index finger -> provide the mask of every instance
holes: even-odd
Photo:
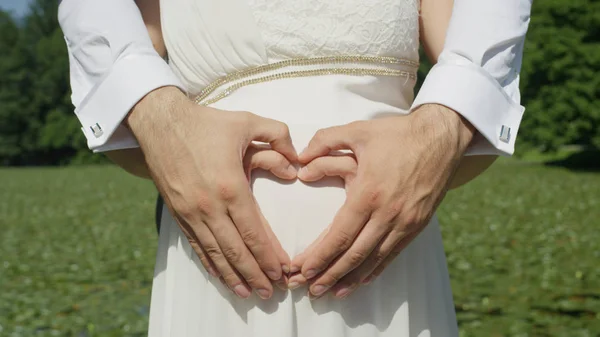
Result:
[[[347,149],[355,151],[357,142],[361,134],[359,129],[360,129],[361,122],[353,122],[345,125],[335,126],[318,130],[310,141],[308,146],[302,152],[299,156],[299,161],[302,163],[307,163],[318,157],[326,156],[333,151]]]
[[[358,195],[349,195],[346,201],[335,216],[330,229],[324,237],[321,242],[314,247],[312,254],[308,256],[302,268],[302,273],[305,278],[310,279],[329,266],[331,262],[350,247],[361,230],[370,218],[371,211],[365,204],[361,203]]]
[[[252,140],[257,141],[266,142],[270,144],[272,149],[284,155],[289,161],[293,162],[297,161],[297,153],[293,145],[289,129],[285,123],[271,119],[255,115],[251,115],[253,116],[250,127],[252,131]]]

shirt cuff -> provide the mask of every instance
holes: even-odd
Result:
[[[513,154],[518,131],[525,108],[512,100],[503,89],[498,82],[480,67],[466,61],[465,64],[437,63],[429,72],[411,108],[411,112],[423,104],[440,104],[452,109],[461,115],[473,125],[483,137],[475,137],[464,155],[504,155],[508,156]]]
[[[106,78],[96,87],[90,93],[83,101],[75,112],[82,126],[82,130],[87,139],[88,147],[95,152],[102,152],[121,149],[140,147],[131,131],[121,124],[123,120],[136,103],[151,91],[164,86],[176,86],[185,92],[184,87],[165,61],[157,55],[139,54],[126,56],[115,63]]]

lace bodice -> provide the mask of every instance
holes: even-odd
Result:
[[[348,55],[385,56],[418,61],[419,33],[419,0],[162,0],[161,5],[162,26],[172,68],[179,76],[192,94],[196,94],[216,79],[236,71],[288,59]]]
[[[283,59],[313,56],[359,55],[392,56],[417,60],[418,54],[418,22],[419,0],[247,0],[262,36],[269,59]]]

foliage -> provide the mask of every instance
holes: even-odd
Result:
[[[156,193],[151,183],[129,176],[113,167],[98,166],[80,168],[0,169],[0,229],[0,336],[145,336],[157,238],[152,216]],[[600,258],[599,203],[600,177],[599,173],[581,173],[503,158],[490,171],[462,189],[450,192],[439,213],[458,317],[462,336],[600,336],[600,270],[596,264]]]
[[[6,13],[0,11],[0,103],[0,165],[54,165],[103,161],[103,157],[90,154],[78,122],[74,115],[69,96],[68,61],[65,44],[57,20],[57,0],[34,0],[30,14],[18,23]],[[526,44],[521,79],[522,103],[527,109],[521,128],[517,147],[520,152],[534,148],[545,151],[557,149],[564,145],[575,144],[600,148],[600,75],[600,2],[593,0],[546,0],[533,2],[533,12]],[[419,74],[421,80],[430,67],[425,60]]]
[[[534,1],[532,17],[525,47],[521,81],[522,100],[527,109],[519,136],[521,141],[539,147],[543,150],[554,150],[565,144],[579,144],[600,148],[600,67],[600,2],[593,0],[545,0]]]
[[[57,1],[38,0],[32,5],[30,14],[19,24],[6,13],[0,11],[0,50],[8,52],[0,52],[0,164],[9,165],[53,165],[70,163],[82,157],[90,157],[78,120],[74,117],[70,97],[68,58],[66,47],[57,19]]]

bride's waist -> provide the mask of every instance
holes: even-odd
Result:
[[[318,124],[323,126],[338,125],[358,120],[364,120],[382,117],[392,114],[407,114],[413,99],[412,85],[409,89],[403,85],[404,80],[396,78],[379,78],[372,76],[357,77],[340,75],[328,75],[319,77],[293,78],[255,84],[240,88],[230,95],[210,105],[218,109],[234,111],[248,111],[264,117],[275,119],[290,124]]]
[[[349,62],[338,62],[328,63],[310,59],[302,61],[291,60],[283,65],[279,63],[250,69],[221,78],[206,87],[195,98],[197,103],[225,110],[248,111],[270,118],[281,120],[289,124],[307,124],[336,125],[358,120],[375,118],[388,114],[406,114],[413,100],[413,90],[416,79],[416,63],[394,59],[377,58],[380,64],[366,57],[356,64]]]

